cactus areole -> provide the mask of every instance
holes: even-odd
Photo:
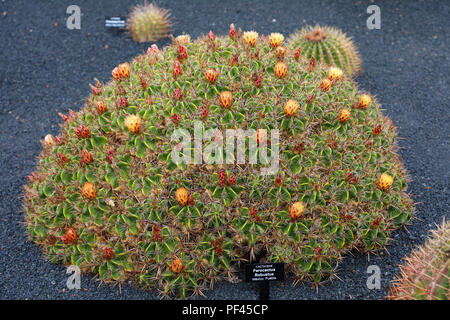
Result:
[[[31,239],[42,247],[51,261],[80,266],[82,271],[96,273],[106,282],[133,280],[143,288],[159,290],[163,296],[199,294],[215,280],[237,278],[240,261],[257,262],[261,258],[272,263],[285,262],[287,276],[297,281],[305,278],[318,282],[332,275],[337,261],[346,252],[355,248],[368,251],[384,246],[391,232],[409,221],[413,212],[412,201],[405,192],[407,176],[397,153],[395,126],[382,113],[376,100],[363,95],[352,80],[340,71],[318,63],[311,67],[311,61],[287,46],[282,58],[275,53],[285,38],[278,32],[264,38],[254,31],[244,33],[233,26],[227,36],[207,35],[191,43],[187,36],[160,50],[155,45],[129,63],[119,63],[113,72],[113,79],[107,84],[96,83],[83,109],[63,115],[60,136],[46,136],[36,171],[29,176],[24,199],[26,221]],[[228,130],[242,129],[253,133],[243,138],[244,159],[220,162],[220,155],[227,156]],[[194,136],[194,123],[201,128],[203,148],[195,152],[194,142],[184,139]],[[190,150],[191,162],[175,162],[174,151],[184,149]],[[265,146],[265,156],[258,150],[256,163],[249,160],[251,141],[258,147]],[[273,173],[263,175],[261,169],[272,167],[277,164]],[[183,134],[173,138],[181,129]],[[196,155],[201,161],[194,164]]]

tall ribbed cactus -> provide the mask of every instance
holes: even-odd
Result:
[[[418,247],[410,256],[405,259],[405,263],[400,266],[400,274],[397,280],[394,281],[389,298],[396,300],[450,300],[450,222],[444,223],[438,229],[433,231],[432,237],[427,240],[424,246]]]
[[[300,30],[295,32],[288,38],[287,43],[288,47],[293,50],[299,50],[301,54],[305,56],[309,59],[313,56],[316,61],[324,63],[329,66],[333,65],[339,67],[350,76],[356,76],[362,71],[361,66],[361,60],[360,55],[353,41],[344,33],[339,29],[327,26],[321,26],[317,25],[313,27],[309,26],[305,27]]]
[[[169,10],[160,8],[153,4],[146,4],[142,5],[138,5],[134,7],[129,15],[127,23],[127,27],[133,40],[137,42],[145,42],[156,41],[162,38],[169,36],[171,24],[169,19],[170,15]]]

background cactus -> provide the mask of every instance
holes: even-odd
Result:
[[[127,26],[129,32],[133,40],[137,42],[146,42],[155,41],[169,36],[171,23],[169,18],[170,14],[169,10],[160,8],[151,3],[150,4],[138,5],[132,8],[132,10],[128,17]]]
[[[324,63],[329,66],[333,65],[339,67],[350,76],[356,76],[362,71],[360,55],[355,45],[351,39],[339,29],[327,26],[321,26],[317,25],[313,27],[309,26],[305,27],[291,34],[287,41],[287,45],[291,50],[295,50],[299,49],[299,53],[309,59],[313,57],[316,61]]]
[[[128,64],[121,64],[112,81],[105,85],[97,82],[83,109],[63,116],[62,135],[45,139],[37,171],[30,175],[25,194],[26,221],[31,239],[42,246],[51,261],[77,265],[84,271],[98,273],[104,281],[122,281],[130,277],[146,288],[158,288],[164,297],[174,293],[184,297],[191,293],[200,294],[205,287],[220,279],[235,279],[237,268],[241,262],[255,261],[262,257],[269,261],[283,261],[295,281],[307,278],[317,282],[332,273],[338,259],[350,249],[372,250],[385,245],[390,233],[410,220],[413,211],[412,202],[406,192],[406,173],[396,152],[396,130],[391,121],[381,113],[378,103],[366,93],[360,91],[351,79],[323,65],[316,65],[287,48],[284,56],[277,55],[269,37],[261,37],[255,32],[243,33],[232,26],[229,36],[219,37],[211,33],[181,47],[177,42],[160,51],[155,45]],[[184,128],[192,133],[194,120],[202,121],[203,128],[224,131],[229,128],[256,129],[255,137],[248,138],[269,144],[269,156],[275,143],[270,140],[271,129],[280,129],[280,168],[276,175],[261,176],[260,169],[268,164],[176,165],[172,160],[170,152],[179,145],[170,138],[175,129]],[[379,188],[379,177],[388,172],[393,182],[384,191]],[[88,163],[82,160],[83,149],[92,155]],[[345,123],[338,120],[343,108],[347,109]],[[364,105],[359,104],[361,94],[367,94]],[[326,90],[321,86],[324,79],[328,81]],[[279,34],[271,39],[281,39]]]
[[[400,266],[400,274],[397,279],[393,283],[389,298],[395,300],[450,300],[450,222],[444,222],[437,229],[433,231],[431,238],[427,239],[426,244],[415,249],[410,256],[405,259],[405,263]]]

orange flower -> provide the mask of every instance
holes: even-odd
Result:
[[[342,109],[339,114],[338,118],[341,123],[343,123],[347,122],[350,118],[351,114],[349,110],[347,109]]]
[[[130,67],[129,63],[125,62],[127,63],[123,63],[118,66],[118,70],[121,78],[128,78],[130,75]]]
[[[181,260],[177,258],[176,259],[172,261],[170,268],[173,273],[177,273],[181,272],[182,268],[183,268],[183,264]]]
[[[358,103],[360,108],[364,109],[370,104],[372,99],[371,98],[369,95],[365,94],[364,94],[360,96]]]
[[[205,72],[205,76],[208,82],[212,84],[214,84],[216,82],[217,78],[217,72],[213,69],[207,69]]]
[[[97,110],[99,114],[101,114],[105,112],[106,112],[107,108],[106,109],[106,105],[104,101],[98,101],[97,104]]]
[[[269,37],[270,45],[275,48],[279,46],[283,43],[284,39],[284,36],[280,33],[271,33]]]
[[[231,92],[229,91],[225,91],[221,93],[219,98],[221,103],[222,107],[229,109],[231,106],[233,97]]]
[[[93,157],[91,153],[88,151],[89,150],[83,149],[81,153],[82,158],[82,162],[88,164],[92,162],[93,161]]]
[[[183,188],[178,188],[175,193],[175,197],[177,201],[181,206],[185,206],[187,204],[189,196],[189,193],[187,189]]]
[[[258,37],[258,33],[254,31],[248,31],[243,33],[243,37],[244,41],[248,43],[250,46],[254,46]]]
[[[78,235],[76,231],[72,228],[68,228],[65,233],[66,239],[70,242],[76,242],[78,238]]]
[[[320,86],[323,91],[325,92],[329,90],[331,86],[331,81],[329,79],[325,78],[322,81]]]
[[[278,46],[276,49],[275,54],[277,58],[281,60],[282,59],[285,57],[286,52],[286,48],[282,46]]]
[[[95,188],[93,184],[89,182],[86,182],[82,187],[81,192],[83,196],[89,199],[94,199],[96,195],[95,190]]]
[[[340,68],[334,67],[330,67],[328,74],[329,80],[331,80],[331,81],[335,79],[338,80],[343,76],[343,72]]]
[[[133,115],[129,115],[125,118],[124,122],[125,126],[132,132],[134,133],[138,133],[140,128],[141,121],[139,116]]]
[[[277,62],[274,68],[274,71],[277,76],[277,77],[281,79],[281,78],[285,77],[285,76],[287,72],[287,65],[283,62]]]
[[[287,101],[284,107],[284,111],[286,116],[290,117],[294,115],[297,111],[299,107],[299,103],[296,101],[292,99],[291,99]]]
[[[380,189],[385,191],[385,190],[389,189],[392,185],[394,181],[393,177],[391,176],[387,173],[384,173],[380,176],[379,181],[379,185]]]
[[[119,80],[121,76],[120,72],[118,67],[115,67],[112,71],[112,75],[115,80]]]
[[[301,217],[305,209],[305,205],[303,202],[299,201],[291,205],[289,209],[289,214],[291,218],[291,219],[295,220]]]

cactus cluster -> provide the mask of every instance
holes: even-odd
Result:
[[[421,246],[414,250],[410,256],[406,258],[404,264],[400,266],[400,274],[397,279],[393,282],[389,298],[395,300],[450,300],[450,222],[443,222],[441,226],[434,230],[432,236],[426,241],[425,245]]]
[[[379,105],[371,95],[361,91],[341,70],[316,63],[283,46],[284,38],[279,32],[265,37],[254,31],[243,32],[232,25],[228,36],[217,36],[212,32],[192,42],[186,36],[161,50],[155,45],[129,63],[120,64],[113,72],[113,80],[104,85],[97,81],[83,109],[62,116],[61,135],[44,139],[37,170],[29,176],[24,203],[29,234],[32,240],[42,246],[51,261],[77,265],[84,271],[97,273],[105,281],[132,279],[145,288],[157,288],[163,296],[201,294],[203,289],[221,279],[236,280],[239,265],[263,258],[268,261],[286,263],[286,271],[297,281],[308,279],[317,282],[333,273],[337,261],[345,252],[357,248],[364,251],[383,247],[392,231],[408,222],[413,214],[412,201],[405,192],[407,176],[397,153],[396,130],[391,121],[381,113]],[[279,170],[273,175],[261,175],[259,170],[269,163],[180,164],[172,160],[172,152],[180,143],[171,140],[172,133],[180,127],[193,132],[193,121],[201,121],[202,130],[255,129],[256,135],[245,139],[267,144],[269,156],[276,145],[279,149]],[[271,130],[280,130],[279,142],[271,141]],[[204,144],[221,145],[215,135]]]
[[[137,42],[149,42],[156,41],[162,38],[168,37],[170,33],[171,22],[170,21],[170,14],[169,10],[160,8],[152,3],[148,4],[146,3],[143,5],[137,5],[132,8],[127,20],[127,28],[132,39]]]
[[[329,66],[335,66],[343,70],[348,76],[355,77],[362,71],[360,55],[354,43],[347,35],[337,28],[316,25],[315,27],[307,26],[298,31],[294,32],[287,41],[287,45],[291,50],[295,50],[298,54],[302,54],[308,59],[314,58],[318,62],[324,63]]]

